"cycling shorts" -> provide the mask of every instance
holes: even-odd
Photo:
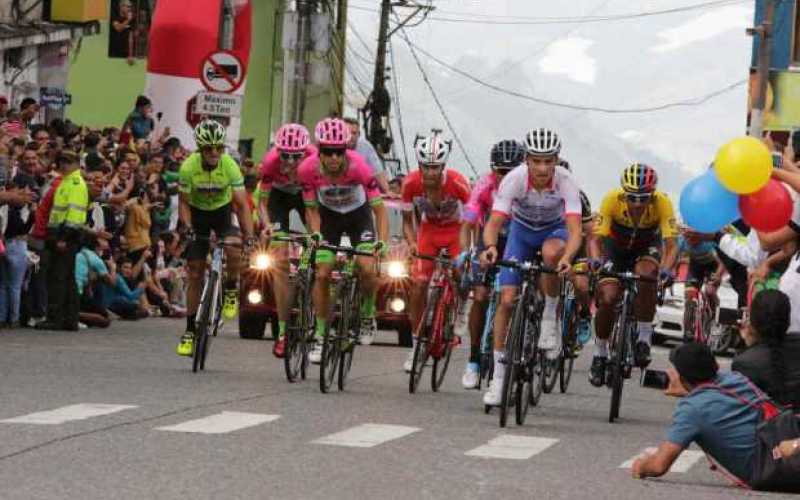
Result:
[[[446,248],[451,258],[456,259],[460,252],[460,244],[459,239],[460,225],[441,226],[422,224],[420,226],[417,238],[417,250],[420,254],[432,256],[436,256],[442,248]],[[415,259],[414,265],[412,271],[412,278],[417,281],[427,281],[431,278],[435,266],[435,262],[424,259]]]
[[[503,260],[514,260],[518,262],[530,262],[534,260],[544,244],[547,240],[556,239],[567,241],[568,235],[566,224],[562,221],[542,230],[534,231],[512,219],[512,221],[503,257]],[[503,267],[500,272],[499,281],[501,286],[519,286],[521,282],[521,274],[515,269]]]
[[[604,238],[603,243],[606,257],[612,262],[614,271],[619,272],[633,271],[637,262],[642,259],[647,258],[660,262],[661,258],[662,241],[659,239],[653,241],[651,245],[647,246],[642,246],[631,249],[620,246],[613,238]]]
[[[372,215],[372,211],[369,204],[363,204],[362,206],[348,213],[344,214],[331,210],[322,205],[318,207],[321,225],[321,232],[324,240],[331,245],[341,245],[341,238],[346,235],[350,241],[350,245],[355,248],[362,242],[374,241],[374,233]]]
[[[704,280],[710,276],[716,271],[718,266],[716,260],[706,261],[698,261],[694,259],[690,259],[688,269],[688,273],[686,279],[686,286],[697,288],[702,284]]]
[[[218,239],[224,238],[232,235],[236,235],[238,230],[232,225],[232,206],[230,203],[214,210],[202,210],[194,207],[190,207],[192,225],[195,235],[201,237],[191,242],[187,250],[186,257],[188,261],[206,260],[209,251],[210,243],[204,238],[208,238],[213,230]]]
[[[480,260],[480,256],[485,249],[482,243],[482,239],[480,239],[481,243],[477,248],[477,251],[472,260],[470,282],[474,286],[486,286],[491,287],[493,278],[495,274],[494,272],[488,272],[493,269],[481,269]],[[507,238],[501,236],[498,239],[497,245],[498,255],[502,255],[505,249]]]
[[[276,231],[288,232],[290,227],[290,214],[292,210],[296,210],[304,226],[305,226],[305,207],[301,193],[293,194],[274,188],[270,191],[267,203],[267,207],[269,218]]]

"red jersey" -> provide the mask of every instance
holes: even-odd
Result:
[[[430,200],[423,186],[421,170],[417,170],[407,175],[402,188],[402,194],[403,210],[410,211],[416,208],[422,217],[422,226],[430,225],[442,227],[447,226],[460,226],[463,206],[468,202],[470,194],[469,183],[463,175],[454,170],[447,169],[442,172],[443,180],[441,199],[437,204]]]

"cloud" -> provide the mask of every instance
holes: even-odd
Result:
[[[634,144],[638,144],[642,143],[645,136],[643,132],[636,130],[627,130],[617,134],[617,137]]]
[[[595,41],[576,37],[571,37],[552,43],[548,48],[546,54],[539,60],[539,67],[542,72],[548,74],[562,74],[574,81],[590,85],[594,84],[597,72],[595,59],[587,54],[587,50],[593,45]]]
[[[650,52],[662,53],[673,51],[693,43],[710,39],[733,29],[744,29],[752,23],[752,7],[742,6],[730,6],[708,12],[679,26],[658,32],[657,36],[663,40],[661,44],[651,47]]]

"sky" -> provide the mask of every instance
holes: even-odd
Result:
[[[567,2],[546,2],[539,0],[437,0],[432,17],[477,20],[473,23],[428,20],[406,31],[413,44],[463,72],[507,90],[553,102],[615,110],[656,107],[663,104],[689,101],[696,104],[645,113],[607,113],[554,106],[503,94],[480,85],[418,53],[424,69],[469,157],[480,175],[488,171],[488,154],[492,143],[508,138],[522,138],[527,130],[541,126],[557,130],[564,144],[562,156],[569,160],[580,183],[595,204],[605,192],[618,185],[620,172],[632,161],[644,161],[658,169],[660,186],[676,200],[683,185],[708,166],[721,144],[745,133],[746,85],[742,85],[698,105],[697,99],[747,78],[752,42],[744,30],[753,23],[754,0],[717,2],[714,7],[620,20],[585,23],[564,23],[564,18],[613,16],[651,12],[703,4],[710,0],[571,0]],[[411,146],[416,133],[428,133],[431,127],[442,128],[449,137],[454,135],[439,111],[400,32],[391,37],[396,61],[391,76],[397,80],[400,109],[409,157],[413,161]],[[378,22],[378,0],[350,0],[348,43],[349,72],[367,86],[371,86]],[[460,147],[456,145],[449,164],[469,175],[474,175]],[[352,76],[347,79],[348,104],[357,108],[365,101]],[[394,120],[398,156],[403,157],[398,122]],[[549,18],[548,24],[499,24],[506,22],[527,22]],[[357,31],[368,47],[355,37]]]

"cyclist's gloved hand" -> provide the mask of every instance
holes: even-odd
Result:
[[[388,249],[388,245],[384,241],[380,240],[376,242],[375,243],[373,247],[374,252],[377,254],[381,257],[385,257],[387,253]]]
[[[314,242],[318,243],[322,241],[322,234],[319,232],[315,232],[310,234],[310,239]]]

